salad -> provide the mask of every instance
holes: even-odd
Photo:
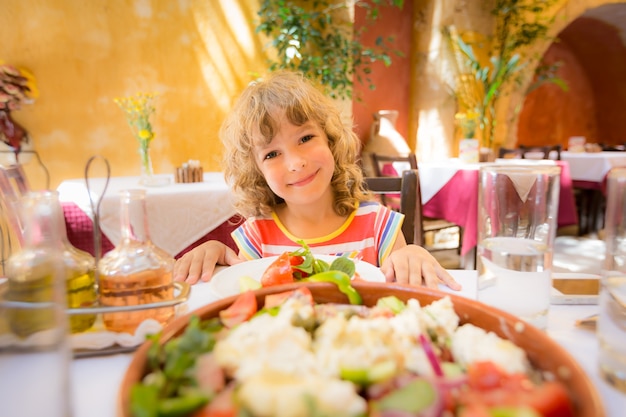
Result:
[[[156,334],[148,355],[148,374],[131,389],[131,408],[133,416],[250,417],[322,417],[487,416],[506,417],[573,416],[573,407],[566,389],[560,382],[548,380],[531,367],[524,351],[509,341],[468,323],[461,325],[449,296],[423,306],[415,298],[404,302],[394,297],[382,297],[374,307],[342,304],[316,304],[309,289],[304,285],[292,291],[267,295],[261,309],[252,290],[243,293],[215,318],[203,320],[193,316],[183,334],[161,345]]]
[[[267,287],[298,282],[328,282],[336,284],[338,289],[347,296],[351,304],[361,304],[361,297],[350,284],[353,279],[359,280],[354,261],[346,256],[337,257],[330,263],[314,256],[305,241],[298,241],[303,247],[295,251],[282,253],[277,259],[268,266],[258,281],[246,276],[239,277],[239,285],[241,292]]]

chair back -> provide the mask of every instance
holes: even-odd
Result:
[[[366,187],[371,193],[383,196],[390,193],[396,193],[400,194],[400,205],[399,212],[404,214],[405,218],[402,227],[402,231],[408,245],[414,243],[423,246],[421,194],[419,183],[418,172],[416,169],[404,170],[401,177],[367,177],[364,179]]]
[[[523,151],[519,148],[514,149],[508,148],[500,148],[498,151],[498,158],[511,159],[522,159],[523,157]]]
[[[405,169],[418,169],[417,160],[415,154],[411,153],[406,156],[392,156],[373,153],[371,155],[375,176],[401,176],[396,167],[397,166],[404,166]]]
[[[403,171],[409,169],[417,170],[418,168],[416,157],[413,152],[406,156],[394,156],[372,153],[371,155],[374,175],[378,177],[400,177],[402,172]],[[399,201],[399,195],[390,193],[388,194],[381,194],[380,197],[381,203],[385,205],[391,206],[395,209],[398,209]]]
[[[561,160],[561,155],[562,145],[533,146],[529,146],[519,145],[522,152],[522,159],[534,159],[557,160]]]

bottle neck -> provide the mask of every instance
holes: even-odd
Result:
[[[147,217],[145,197],[145,190],[125,190],[121,192],[121,197],[120,201],[121,227],[122,241],[127,242],[132,242],[145,243],[150,242],[150,238]]]

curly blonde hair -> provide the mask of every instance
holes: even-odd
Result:
[[[277,116],[282,110],[290,123],[300,126],[309,121],[316,122],[326,134],[335,164],[331,185],[334,195],[334,210],[338,215],[345,216],[354,210],[357,202],[369,199],[365,193],[363,186],[363,175],[358,162],[360,155],[361,142],[350,126],[346,126],[342,121],[340,111],[329,98],[324,95],[299,73],[280,71],[272,74],[264,80],[251,83],[244,91],[222,125],[219,134],[225,148],[224,157],[225,177],[235,196],[234,205],[238,212],[245,217],[256,216],[268,216],[276,205],[285,202],[271,190],[254,160],[253,151],[261,136],[265,144],[270,143],[280,128]]]

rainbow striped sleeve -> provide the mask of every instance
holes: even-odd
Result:
[[[378,248],[379,265],[382,265],[383,261],[388,257],[392,250],[397,237],[401,230],[402,224],[404,220],[404,215],[398,212],[383,206],[381,206],[376,219],[375,226],[375,236]]]

